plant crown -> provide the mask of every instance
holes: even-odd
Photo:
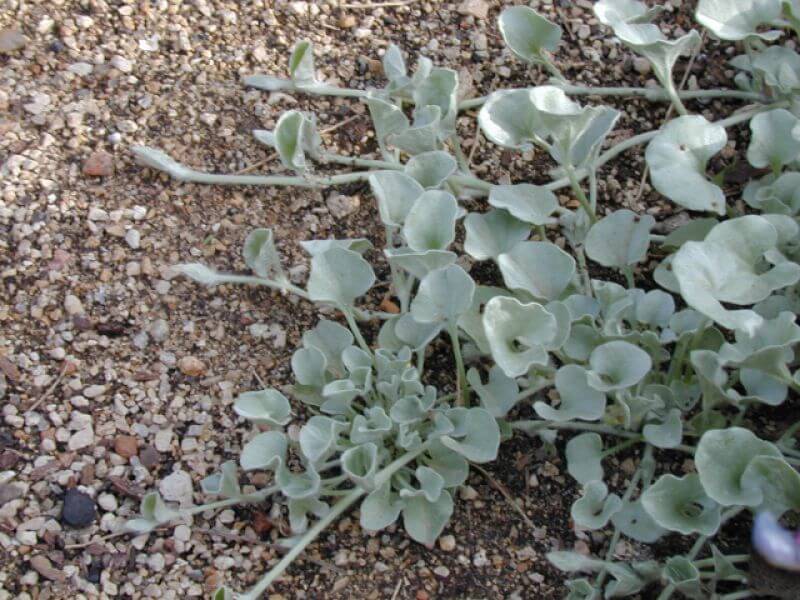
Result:
[[[203,490],[219,500],[189,509],[170,508],[156,493],[149,494],[128,529],[141,533],[213,508],[270,499],[274,510],[286,509],[291,530],[287,554],[246,594],[220,589],[214,598],[256,599],[322,530],[348,509],[357,505],[364,530],[379,531],[400,520],[411,539],[431,546],[452,517],[455,490],[467,480],[470,464],[495,461],[501,441],[520,431],[538,437],[548,448],[565,432],[567,471],[583,488],[570,513],[576,528],[613,530],[605,557],[589,557],[570,551],[551,552],[550,562],[575,576],[566,583],[570,600],[622,597],[661,584],[660,600],[678,593],[690,598],[744,598],[747,593],[746,555],[724,555],[712,540],[741,511],[772,515],[756,521],[754,541],[767,560],[786,568],[800,568],[768,553],[783,531],[775,519],[800,507],[800,454],[791,425],[778,440],[766,441],[747,428],[746,412],[755,405],[779,406],[800,389],[794,349],[800,340],[796,317],[800,303],[800,54],[779,43],[786,27],[800,29],[800,6],[796,0],[699,0],[696,18],[712,37],[740,43],[746,52],[733,60],[738,90],[682,91],[673,73],[676,62],[701,50],[698,31],[668,40],[653,22],[661,11],[634,0],[599,0],[593,10],[623,45],[650,62],[659,88],[587,88],[571,84],[551,60],[563,30],[525,5],[504,9],[498,21],[503,38],[515,56],[550,73],[548,85],[497,91],[486,97],[460,101],[457,73],[420,56],[410,73],[399,48],[390,44],[382,57],[387,87],[365,91],[334,87],[318,79],[311,42],[297,42],[289,60],[289,79],[257,75],[244,80],[252,88],[354,97],[366,103],[373,121],[380,159],[344,156],[326,151],[313,114],[292,109],[281,116],[273,131],[254,130],[256,140],[274,148],[291,175],[217,175],[194,170],[149,147],[133,148],[142,163],[181,181],[215,184],[325,186],[368,180],[384,228],[391,289],[399,307],[398,314],[369,310],[361,302],[377,280],[363,254],[373,246],[365,239],[302,241],[311,258],[310,276],[303,289],[289,281],[270,229],[255,229],[244,243],[244,259],[253,274],[224,273],[199,264],[180,264],[182,274],[209,286],[236,283],[265,286],[337,309],[347,326],[325,318],[305,334],[291,361],[295,384],[289,388],[244,392],[235,402],[234,411],[257,426],[240,456],[203,481]],[[623,209],[601,214],[597,207],[598,169],[620,154],[643,144],[652,187],[692,217],[666,235],[657,235],[655,218]],[[555,162],[554,180],[547,185],[490,183],[474,177],[456,134],[459,112],[477,109],[480,132],[504,149],[545,151]],[[606,147],[621,114],[613,108],[576,102],[578,96],[638,96],[670,103],[677,115],[658,129]],[[745,158],[759,175],[747,184],[740,202],[724,189],[725,172],[709,173],[709,162],[728,144],[727,128],[748,123],[752,134]],[[688,553],[661,560],[619,561],[613,555],[621,537],[648,544],[674,533],[696,540]],[[452,390],[447,394],[426,382],[425,353],[440,335],[449,339],[455,361]],[[603,460],[633,447],[639,450],[636,470],[619,493],[608,486]],[[463,248],[471,260],[495,262],[503,285],[474,282],[454,244],[459,226],[465,233]],[[733,98],[748,105],[715,123],[689,111],[683,102]],[[657,456],[692,456],[697,471],[681,476],[659,471]],[[240,471],[267,471],[271,484],[253,492],[240,488]],[[313,415],[295,432],[283,430],[292,421],[292,404],[285,394],[304,404]],[[367,344],[358,322],[382,320],[375,345]],[[589,264],[618,272],[627,285],[590,276]],[[348,165],[355,171],[325,176],[315,171],[318,164]],[[580,207],[563,208],[554,192],[569,187]],[[650,280],[634,273],[655,257],[659,262]],[[467,211],[482,196],[488,197],[488,212]],[[551,241],[560,234],[567,242],[563,248]]]

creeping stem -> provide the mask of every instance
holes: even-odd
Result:
[[[456,400],[456,406],[468,406],[469,390],[468,392],[465,368],[456,324],[453,324],[448,327],[448,331],[453,349],[454,358],[457,370],[457,390],[458,394]]]
[[[552,81],[551,84],[562,89],[566,94],[574,96],[640,96],[655,102],[667,102],[673,100],[664,89],[640,87],[596,87],[572,85],[559,81]],[[758,93],[735,90],[691,90],[678,92],[677,96],[682,100],[736,99],[757,102],[767,102],[768,98]],[[468,110],[478,108],[486,102],[489,96],[483,96],[462,101],[459,105],[459,110]]]
[[[238,596],[238,600],[258,600],[263,592],[268,588],[305,549],[314,539],[367,492],[361,487],[356,487],[334,505],[330,512],[324,517],[318,521],[294,544],[289,552],[252,588],[246,593]]]
[[[592,205],[581,186],[577,176],[575,168],[571,165],[565,167],[570,184],[581,206],[588,216],[592,223],[597,222],[597,217],[594,209]]]
[[[653,447],[648,444],[645,449],[641,460],[622,498],[623,505],[629,502],[641,479],[644,473],[643,465],[645,461],[652,459]],[[612,559],[621,536],[621,532],[619,528],[615,527],[612,537],[609,543],[609,547],[605,559],[607,563]],[[598,574],[594,584],[595,588],[599,589],[602,585],[607,575],[607,571],[604,567]]]
[[[352,310],[341,305],[339,308],[344,315],[347,323],[357,342],[360,347],[368,356],[372,356],[372,353],[357,324]]]
[[[257,503],[278,492],[279,486],[272,486],[250,494],[225,499],[180,510],[175,513],[171,513],[170,518],[159,521],[155,523],[154,527],[162,526],[177,520],[205,512],[235,505],[244,504]]]

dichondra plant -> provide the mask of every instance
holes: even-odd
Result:
[[[254,130],[255,139],[275,149],[289,175],[218,175],[191,169],[149,146],[132,149],[141,162],[180,181],[216,184],[324,187],[363,180],[371,187],[385,234],[383,252],[398,313],[381,312],[364,301],[377,279],[364,255],[373,242],[363,239],[301,241],[310,256],[311,271],[303,288],[289,281],[270,229],[256,229],[245,239],[244,259],[252,274],[225,273],[199,264],[180,264],[181,273],[207,286],[235,283],[264,286],[336,309],[342,321],[324,319],[305,334],[291,361],[295,384],[287,388],[244,392],[233,405],[236,414],[258,426],[244,445],[238,463],[228,461],[201,485],[216,501],[187,509],[170,508],[155,492],[147,496],[129,529],[141,533],[222,506],[270,501],[275,516],[285,509],[292,534],[281,542],[288,551],[246,594],[220,589],[214,598],[256,599],[320,533],[346,511],[357,507],[362,528],[376,532],[400,521],[411,539],[430,546],[447,525],[454,508],[454,490],[467,480],[470,464],[495,461],[501,441],[521,431],[550,446],[564,433],[567,470],[582,489],[569,514],[577,529],[611,531],[605,557],[552,551],[549,561],[574,577],[566,583],[570,600],[624,597],[660,585],[659,600],[672,597],[737,599],[749,596],[746,552],[725,555],[713,541],[716,534],[747,511],[755,514],[753,547],[778,568],[800,570],[798,539],[778,522],[787,511],[800,510],[798,422],[770,441],[749,428],[748,411],[759,406],[777,407],[800,391],[795,349],[800,339],[796,318],[800,301],[800,55],[780,42],[786,30],[800,25],[799,3],[787,0],[699,0],[696,18],[712,37],[738,43],[744,52],[733,59],[738,89],[682,91],[675,64],[698,52],[703,42],[697,30],[669,40],[655,23],[661,11],[634,0],[599,0],[593,10],[618,41],[650,62],[660,88],[595,88],[572,85],[552,60],[561,43],[561,28],[524,5],[505,9],[498,20],[503,39],[517,58],[547,71],[547,85],[501,91],[458,102],[458,74],[419,56],[411,73],[400,50],[391,44],[382,55],[387,87],[363,91],[332,86],[318,79],[311,42],[297,42],[289,59],[289,78],[255,75],[244,80],[252,88],[352,97],[366,103],[374,124],[379,158],[345,156],[325,150],[313,114],[291,109],[279,118],[273,131]],[[656,219],[624,208],[607,212],[597,204],[601,166],[642,145],[652,186],[690,218],[666,235],[655,235]],[[475,110],[479,128],[490,142],[507,149],[543,151],[553,160],[553,180],[546,185],[493,183],[475,177],[458,139],[457,116]],[[622,114],[613,108],[579,103],[583,96],[637,96],[671,103],[677,113],[660,127],[610,146],[606,141]],[[739,201],[723,184],[725,173],[708,170],[729,140],[728,128],[749,124],[752,136],[745,156],[758,176],[746,185]],[[614,552],[621,537],[649,545],[671,534],[694,539],[687,553],[659,559],[617,560]],[[434,387],[425,363],[433,341],[443,336],[449,343],[456,368],[442,390]],[[716,123],[690,111],[694,100],[734,99],[746,105]],[[634,457],[636,469],[620,489],[610,486],[605,459],[621,453]],[[491,260],[498,268],[497,280],[474,281],[465,263]],[[254,491],[242,490],[240,471],[266,471],[268,485]],[[658,465],[683,455],[694,459],[694,470],[664,473]],[[288,427],[298,401],[312,416],[298,429]],[[371,344],[359,327],[364,321],[381,321],[380,331]],[[575,211],[562,206],[554,192],[565,189],[577,200]],[[319,173],[318,165],[343,165],[355,170],[331,175]],[[455,253],[458,228],[463,228],[466,262]],[[595,278],[592,273],[618,271],[615,280]]]

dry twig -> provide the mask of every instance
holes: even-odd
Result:
[[[493,477],[490,473],[480,466],[472,463],[472,467],[484,476],[491,486],[499,492],[513,509],[517,512],[526,524],[531,528],[535,528],[534,524],[517,503],[505,487]]]

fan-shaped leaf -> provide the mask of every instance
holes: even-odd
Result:
[[[418,466],[415,472],[415,477],[420,485],[419,489],[413,489],[407,488],[401,489],[399,494],[401,498],[409,498],[419,496],[423,496],[430,502],[436,502],[440,496],[444,488],[444,478],[434,470],[426,466]]]
[[[411,538],[418,542],[429,546],[434,543],[449,521],[453,511],[453,501],[449,493],[445,490],[441,494],[436,502],[430,502],[423,496],[418,496],[408,499],[402,511],[405,529]]]
[[[625,535],[637,541],[650,544],[655,542],[666,533],[666,530],[659,526],[642,506],[641,499],[631,502],[626,502],[612,517],[612,523],[616,527]]]
[[[240,458],[240,465],[245,471],[262,469],[275,470],[280,469],[285,462],[288,442],[286,436],[280,431],[269,431],[257,435],[244,445]]]
[[[619,22],[614,25],[614,32],[620,40],[639,54],[648,59],[656,76],[663,85],[671,85],[673,68],[679,57],[683,55],[689,55],[701,45],[701,38],[697,31],[692,30],[687,34],[677,39],[671,40],[666,39],[658,26],[650,24],[631,24]]]
[[[492,416],[498,419],[504,418],[518,401],[519,387],[514,379],[507,376],[499,366],[495,365],[490,369],[488,384],[483,384],[477,369],[470,369],[467,375],[467,379],[473,391],[478,395],[482,407],[486,409]]]
[[[643,435],[648,442],[656,447],[665,449],[672,448],[680,444],[682,437],[682,433],[683,427],[681,419],[681,411],[678,409],[671,409],[660,423],[651,423],[644,426],[643,431]]]
[[[433,68],[425,79],[416,85],[413,94],[416,106],[421,108],[435,105],[439,110],[439,117],[444,137],[455,133],[455,121],[458,110],[457,106],[458,74],[453,69]]]
[[[234,461],[226,461],[220,465],[219,472],[213,474],[205,478],[200,482],[204,493],[212,495],[218,495],[227,498],[235,498],[241,495],[236,464]]]
[[[431,250],[444,250],[455,240],[455,226],[457,218],[461,215],[456,198],[448,192],[436,190],[429,190],[420,195],[406,216],[403,228],[403,235],[411,249],[420,252]]]
[[[375,275],[370,265],[357,252],[335,247],[320,255],[314,256],[311,262],[311,271],[307,285],[308,292],[312,300],[322,302],[332,302],[342,306],[352,306],[357,298],[367,292],[372,286],[375,281]]]
[[[593,260],[607,267],[625,267],[642,261],[646,257],[650,242],[650,232],[655,224],[655,219],[649,215],[641,216],[626,209],[616,211],[594,224],[587,235],[585,242],[586,253]]]
[[[518,244],[509,252],[499,256],[498,261],[505,283],[509,288],[526,291],[536,298],[548,300],[557,300],[571,282],[575,272],[575,261],[571,256],[554,244],[547,242],[523,242]]]
[[[369,109],[372,122],[375,129],[376,138],[381,148],[385,150],[387,145],[392,137],[396,135],[401,134],[409,128],[410,124],[408,119],[400,107],[389,99],[373,93],[369,93],[366,98],[367,105]]]
[[[413,125],[389,136],[388,140],[395,147],[411,155],[415,155],[440,149],[440,138],[447,133],[443,129],[441,108],[429,105],[417,108],[414,112],[414,120]]]
[[[602,481],[603,477],[602,459],[603,443],[599,435],[595,433],[584,433],[570,439],[566,446],[566,458],[570,475],[583,485],[593,481]]]
[[[467,411],[464,435],[456,439],[450,436],[442,436],[441,443],[446,447],[460,454],[471,462],[480,463],[490,462],[496,458],[500,442],[500,431],[496,420],[488,411],[482,408],[472,408]]]
[[[288,168],[300,173],[305,172],[308,168],[306,153],[313,158],[318,156],[321,139],[316,127],[316,119],[314,115],[310,115],[296,110],[292,110],[284,113],[277,122],[273,136],[275,147],[284,165]]]
[[[402,227],[406,217],[416,201],[425,190],[415,179],[404,173],[397,171],[377,171],[370,175],[369,180],[373,193],[377,200],[380,217],[384,225],[391,227]]]
[[[319,518],[325,517],[330,511],[329,505],[322,501],[316,498],[307,498],[303,499],[291,499],[287,502],[289,511],[289,521],[291,530],[294,535],[299,535],[305,533],[308,527],[308,514],[310,513]]]
[[[471,304],[475,288],[475,284],[469,275],[460,267],[456,265],[450,265],[431,272],[421,281],[417,294],[411,304],[411,313],[416,321],[423,323],[448,323],[455,324],[459,316],[468,310]]]
[[[492,142],[508,148],[527,148],[532,142],[544,147],[560,165],[581,166],[593,153],[613,127],[619,115],[617,111],[604,107],[582,107],[567,97],[562,89],[552,86],[540,86],[529,89],[503,90],[491,94],[479,113],[479,123],[483,131]]]
[[[499,255],[510,251],[516,244],[525,240],[530,235],[530,226],[512,216],[505,210],[494,209],[487,213],[469,213],[464,221],[466,236],[464,244],[464,250],[478,260],[496,259]]]
[[[420,252],[416,252],[408,248],[396,248],[394,249],[386,249],[384,252],[390,264],[406,271],[418,279],[422,279],[433,271],[455,263],[457,255],[449,250],[428,250]]]
[[[413,178],[418,182],[426,189],[432,189],[440,187],[445,181],[449,177],[457,171],[457,164],[454,158],[446,152],[442,151],[432,151],[416,155],[409,159],[404,168],[405,173]]]
[[[303,454],[312,464],[317,464],[326,460],[335,452],[340,434],[347,430],[347,424],[325,416],[313,415],[300,430],[299,439],[300,447]]]
[[[556,222],[551,215],[559,207],[558,200],[554,193],[546,188],[529,184],[518,184],[516,185],[496,185],[491,188],[488,201],[494,207],[507,210],[512,216],[522,221],[536,225],[545,225]]]
[[[741,484],[744,489],[756,491],[761,497],[756,509],[757,512],[766,511],[779,516],[788,510],[800,510],[800,473],[781,457],[771,456],[757,456],[751,460],[741,477]]]
[[[396,521],[405,503],[392,491],[390,482],[386,482],[381,486],[370,493],[363,501],[360,508],[360,524],[365,530],[372,531],[377,531],[386,528]]]
[[[620,22],[632,24],[641,23],[648,23],[654,20],[664,9],[661,5],[650,8],[642,2],[635,0],[600,0],[592,6],[599,21],[606,25],[613,27]]]
[[[343,452],[341,456],[341,467],[343,472],[356,484],[367,490],[371,490],[375,489],[374,480],[379,466],[378,449],[374,443],[369,442],[348,449]]]
[[[484,331],[493,357],[497,364],[508,377],[518,377],[524,375],[532,365],[546,365],[548,361],[548,351],[556,349],[555,345],[564,339],[559,330],[559,322],[555,315],[543,306],[536,303],[524,304],[514,298],[498,296],[491,299],[486,305],[483,318]]]

